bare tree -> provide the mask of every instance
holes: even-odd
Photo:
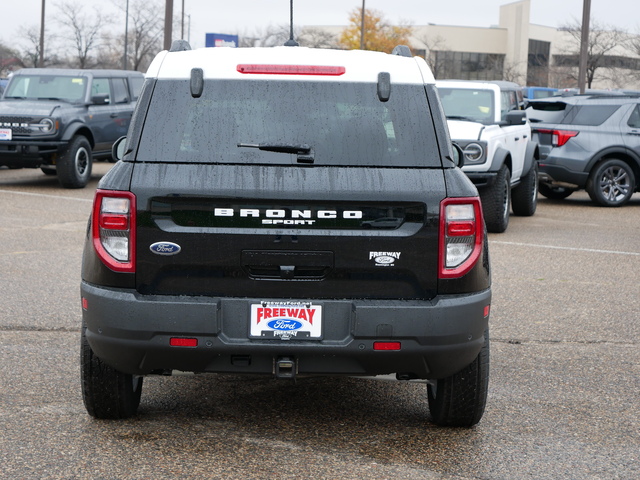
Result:
[[[0,77],[5,77],[15,68],[20,68],[24,66],[23,62],[19,57],[18,52],[0,43]]]
[[[96,65],[95,55],[101,46],[101,36],[103,32],[103,28],[111,23],[110,18],[101,14],[96,7],[93,14],[86,14],[84,8],[84,4],[66,2],[58,5],[59,16],[57,20],[62,29],[62,37],[72,43],[74,52],[70,55],[70,65],[83,69],[90,68]]]
[[[164,13],[162,0],[130,0],[128,13],[129,17],[128,30],[126,67],[135,70],[145,71],[154,56],[162,49],[164,29]],[[124,15],[126,11],[126,0],[113,0],[113,3],[123,12],[123,31],[108,42],[110,58],[119,58],[118,68],[122,68],[124,51]]]
[[[444,73],[444,62],[442,56],[438,57],[438,52],[443,51],[448,51],[449,47],[447,46],[446,41],[442,36],[439,35],[432,37],[426,34],[421,36],[416,37],[417,40],[425,45],[425,59],[431,70],[435,78],[440,78]]]
[[[634,34],[629,35],[625,43],[626,48],[632,51],[636,56],[636,57],[640,57],[640,29]],[[631,69],[630,74],[631,79],[636,82],[640,82],[640,59],[635,58],[633,62],[634,63]]]
[[[522,85],[526,85],[526,73],[523,74],[522,63],[514,62],[504,62],[502,69],[502,80],[516,83]]]
[[[587,51],[587,66],[586,71],[587,88],[591,88],[596,76],[596,72],[600,69],[607,66],[607,59],[616,48],[623,45],[627,36],[626,32],[618,28],[601,24],[596,21],[592,21],[588,42]],[[575,67],[571,76],[577,80],[577,69],[581,38],[581,25],[577,20],[572,23],[567,24],[561,28],[569,34],[571,38],[569,49],[562,53],[566,55],[556,56],[556,66],[566,66]]]
[[[297,39],[301,46],[316,48],[338,48],[338,42],[336,36],[324,30],[317,28],[307,27],[302,29],[298,38]]]
[[[24,64],[29,67],[35,67],[39,65],[41,56],[40,47],[40,31],[34,26],[28,28],[23,35],[26,45],[23,49],[21,57]],[[46,58],[44,64],[46,67]]]

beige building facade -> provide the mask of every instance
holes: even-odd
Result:
[[[577,84],[579,38],[566,29],[530,24],[531,0],[522,0],[500,6],[499,25],[485,28],[457,26],[434,25],[412,26],[411,46],[416,54],[425,57],[437,79],[505,80],[513,81],[522,85],[562,88],[576,88]],[[591,39],[596,51],[600,48],[606,49],[595,71],[591,89],[619,89],[640,90],[640,40],[637,35],[623,34],[616,32],[592,33]],[[321,27],[326,31],[330,31],[337,39],[343,27]],[[631,45],[634,39],[636,46]]]

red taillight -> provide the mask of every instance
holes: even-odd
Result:
[[[560,130],[554,129],[536,129],[535,131],[539,133],[551,135],[552,140],[551,141],[552,146],[556,147],[565,145],[569,140],[571,138],[577,136],[579,132],[575,131]]]
[[[479,198],[474,197],[466,198],[449,198],[442,201],[440,211],[439,271],[439,277],[444,279],[461,277],[467,273],[476,263],[481,254],[484,238],[484,227],[481,207]]]
[[[253,64],[238,64],[237,71],[244,74],[269,74],[292,75],[314,75],[337,76],[343,75],[346,71],[345,67],[341,66],[326,66],[304,65],[275,65]]]
[[[373,343],[373,349],[379,351],[397,351],[401,349],[401,343],[399,342],[387,342],[377,341]]]
[[[92,219],[92,236],[94,247],[101,261],[112,270],[120,272],[135,272],[135,223],[136,207],[135,196],[129,192],[97,190],[95,195]]]

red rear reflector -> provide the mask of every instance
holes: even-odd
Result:
[[[270,74],[293,75],[319,75],[338,76],[343,75],[346,71],[345,67],[339,66],[325,66],[303,65],[271,65],[249,64],[239,64],[237,67],[237,71],[243,74]]]
[[[86,298],[82,297],[82,308],[83,310],[87,310],[88,308],[88,300]]]
[[[100,227],[104,229],[121,230],[128,230],[128,215],[102,214],[100,217]]]
[[[170,346],[181,347],[197,347],[198,345],[198,339],[196,338],[185,338],[173,337],[171,338],[170,339]]]
[[[373,347],[374,350],[390,351],[391,350],[400,350],[401,348],[401,343],[399,342],[374,342]]]
[[[484,307],[484,318],[485,318],[489,317],[490,311],[490,306],[488,305]]]
[[[470,236],[475,234],[475,224],[471,221],[466,222],[460,222],[447,224],[447,234],[449,237],[460,236]]]

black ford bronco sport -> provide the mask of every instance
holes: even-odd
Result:
[[[115,144],[123,157],[99,183],[87,236],[82,265],[82,390],[88,413],[99,418],[125,418],[137,412],[144,375],[181,371],[271,375],[285,380],[314,375],[393,376],[399,380],[426,381],[432,421],[440,425],[471,426],[480,420],[486,403],[489,363],[488,323],[491,297],[487,239],[477,190],[455,163],[461,151],[451,144],[434,80],[425,62],[400,46],[392,55],[374,52],[318,50],[296,47],[191,50],[179,40],[170,51],[161,52],[151,65],[125,142]]]
[[[112,145],[116,140],[127,132],[134,107],[144,79],[140,72],[116,70],[90,70],[25,68],[15,73],[9,82],[0,105],[0,164],[14,168],[40,168],[45,174],[56,175],[61,186],[67,188],[82,188],[90,181],[93,158],[111,159]]]

